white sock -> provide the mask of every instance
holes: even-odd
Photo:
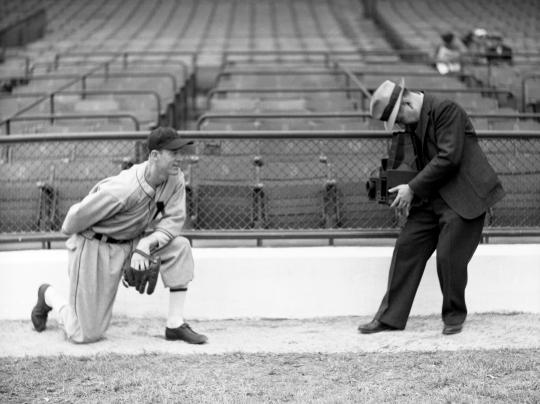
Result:
[[[56,291],[55,287],[50,286],[46,290],[44,294],[45,302],[48,306],[52,307],[55,312],[59,313],[62,308],[68,304],[66,299]]]
[[[167,323],[167,328],[176,328],[184,323],[183,312],[184,314],[184,305],[187,291],[175,291],[169,293],[169,307]]]

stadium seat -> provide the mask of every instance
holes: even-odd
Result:
[[[190,186],[192,194],[192,198],[189,215],[193,226],[198,229],[245,229],[254,227],[256,221],[254,195],[256,185],[255,164],[252,156],[242,156],[228,155],[224,156],[208,155],[199,155],[198,161],[191,166]]]
[[[0,188],[3,192],[0,192],[0,232],[6,233],[13,232],[34,232],[40,230],[39,212],[41,193],[40,185],[49,183],[54,173],[54,167],[50,165],[49,166],[38,160],[17,162],[0,164]]]
[[[325,218],[325,188],[328,178],[328,168],[317,158],[301,162],[293,161],[276,161],[272,159],[262,157],[259,178],[263,194],[264,206],[264,226],[270,228],[300,229],[298,228],[311,229],[324,228],[327,222]]]

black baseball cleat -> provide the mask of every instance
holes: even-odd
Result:
[[[442,333],[445,335],[449,335],[456,334],[461,332],[463,328],[463,323],[459,324],[451,325],[446,325],[445,323]]]
[[[196,333],[191,328],[187,323],[183,323],[182,325],[176,328],[170,328],[166,327],[165,334],[165,338],[168,340],[181,340],[191,344],[203,344],[207,343],[208,339],[205,335]]]
[[[360,325],[358,328],[358,331],[363,334],[369,334],[376,333],[384,331],[392,331],[399,330],[396,328],[388,325],[381,322],[377,320],[373,320],[369,323]]]
[[[48,317],[48,313],[52,310],[52,307],[48,306],[45,301],[45,292],[50,285],[48,284],[42,284],[38,289],[38,300],[31,313],[31,320],[36,331],[41,332],[46,329],[46,325]]]

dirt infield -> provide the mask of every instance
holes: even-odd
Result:
[[[111,353],[126,354],[159,353],[184,354],[202,353],[207,354],[221,354],[235,352],[257,353],[261,352],[284,353],[319,352],[325,353],[358,352],[448,351],[482,349],[516,348],[540,348],[540,314],[511,313],[507,314],[470,314],[463,332],[457,335],[447,336],[441,334],[442,324],[438,316],[412,317],[404,331],[385,332],[373,335],[361,335],[356,330],[358,324],[371,320],[366,317],[343,317],[301,320],[279,319],[258,319],[203,321],[191,321],[192,328],[209,336],[209,344],[202,346],[193,346],[180,342],[170,342],[163,338],[165,319],[134,319],[122,317],[114,318],[105,338],[97,343],[81,345],[73,344],[66,341],[56,321],[50,320],[48,329],[40,334],[33,330],[30,321],[0,321],[0,357],[47,356],[56,355],[87,356]]]

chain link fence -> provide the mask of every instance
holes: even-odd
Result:
[[[369,176],[379,167],[381,158],[386,156],[390,141],[389,136],[370,133],[335,133],[331,136],[307,132],[300,137],[281,132],[245,134],[190,132],[195,141],[194,147],[184,157],[182,163],[187,185],[187,230],[319,230],[346,229],[359,230],[394,229],[400,226],[391,209],[367,199],[366,185]],[[0,234],[58,232],[70,206],[83,198],[98,181],[146,158],[143,145],[146,134],[101,135],[95,139],[66,135],[53,137],[36,135],[7,136],[0,139]],[[540,228],[540,135],[521,135],[480,137],[481,146],[501,178],[508,195],[491,210],[486,219],[488,228]]]

